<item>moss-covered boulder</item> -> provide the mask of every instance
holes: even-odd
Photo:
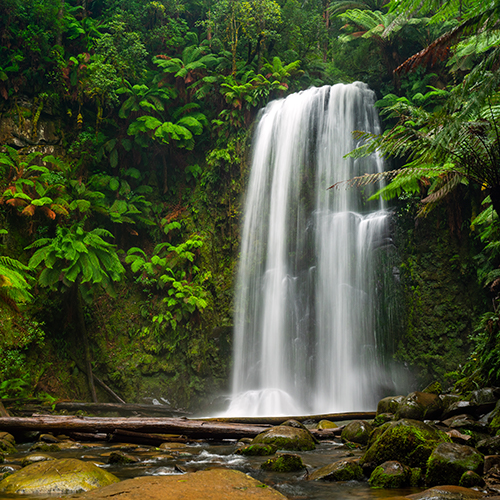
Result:
[[[305,469],[305,465],[302,460],[300,456],[293,454],[284,453],[286,454],[280,454],[275,457],[269,459],[261,465],[261,469],[268,471],[279,472],[296,472]]]
[[[378,488],[384,488],[388,489],[393,488],[400,488],[409,485],[411,477],[411,469],[408,467],[403,465],[399,462],[395,461],[388,461],[376,467],[370,476],[369,481],[371,487]]]
[[[298,428],[280,425],[272,428],[256,436],[252,442],[252,444],[270,444],[275,446],[279,449],[294,451],[303,451],[312,450],[316,447],[314,438],[307,429]]]
[[[500,455],[500,436],[493,436],[481,440],[477,443],[476,448],[477,450],[485,455]]]
[[[384,413],[390,413],[394,414],[397,410],[399,405],[404,398],[404,396],[392,396],[381,399],[378,403],[377,408],[377,415]]]
[[[356,420],[347,424],[342,431],[341,437],[344,442],[351,442],[363,445],[366,445],[373,430],[373,427],[367,422],[363,420]]]
[[[327,429],[338,428],[338,425],[331,421],[327,420],[320,420],[316,426],[317,429]]]
[[[477,473],[482,470],[484,462],[484,456],[474,448],[464,445],[453,443],[440,443],[432,452],[428,460],[426,478],[426,483],[431,486],[446,483],[444,484],[458,485],[463,474],[467,471],[472,471]]]
[[[110,454],[108,458],[108,464],[119,464],[123,465],[140,462],[138,458],[132,455],[119,450],[120,451],[115,451]]]
[[[29,451],[33,451],[46,452],[48,453],[61,451],[61,447],[58,445],[60,444],[42,442],[39,442],[35,443],[31,446]]]
[[[335,481],[340,481],[361,480],[363,477],[363,471],[357,459],[344,459],[320,468],[314,471],[308,478],[310,480]]]
[[[377,414],[375,418],[372,422],[372,426],[374,427],[378,427],[384,424],[393,420],[395,419],[394,414],[390,413],[379,413],[381,414]]]
[[[436,429],[431,426],[420,421],[408,419],[403,419],[398,421],[388,423],[376,429],[372,435],[366,451],[361,460],[362,465],[375,467],[385,462],[395,460],[411,467],[418,467],[425,468],[427,460],[434,449],[442,442],[451,442],[450,438],[443,432]]]
[[[484,487],[485,483],[484,479],[477,473],[469,470],[465,472],[461,477],[459,482],[459,486],[470,488],[475,487]]]
[[[273,455],[277,451],[277,447],[275,445],[258,443],[256,444],[250,444],[237,449],[235,453],[246,456],[266,456]]]
[[[51,456],[44,453],[31,453],[23,458],[22,462],[22,466],[25,467],[35,463],[53,460],[55,460],[55,458]]]
[[[442,412],[442,402],[438,395],[431,393],[426,393],[418,391],[415,391],[406,396],[400,403],[395,413],[397,419],[406,418],[420,420],[438,418]]]
[[[7,454],[14,453],[17,451],[15,445],[15,441],[14,437],[10,434],[6,432],[1,432],[0,435],[0,453],[3,454]]]
[[[92,463],[68,458],[69,459],[54,460],[36,463],[28,466],[16,472],[0,481],[0,492],[5,493],[38,495],[57,494],[69,494],[83,492],[109,485],[119,481],[117,477],[99,468]]]

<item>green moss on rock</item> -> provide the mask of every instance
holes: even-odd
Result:
[[[379,465],[385,462],[395,460],[411,467],[420,467],[425,468],[427,460],[435,448],[442,442],[451,442],[450,438],[443,432],[436,429],[420,421],[408,419],[403,419],[398,421],[385,424],[374,431],[375,436],[370,441],[369,446],[365,453],[361,459],[361,464],[368,464]]]
[[[278,448],[276,446],[269,444],[256,443],[258,444],[250,444],[241,448],[237,449],[235,453],[246,456],[266,456],[274,454]]]
[[[363,471],[357,459],[347,459],[338,461],[323,467],[314,471],[308,478],[310,480],[335,481],[342,481],[361,480],[363,477]]]
[[[400,463],[396,461],[388,461],[375,468],[369,479],[370,486],[374,488],[384,488],[388,489],[395,488],[401,488],[410,483],[411,471],[409,467],[405,467]]]
[[[268,471],[279,472],[294,472],[299,471],[305,469],[305,466],[300,456],[293,454],[281,454],[268,460],[261,465],[261,469]]]
[[[256,436],[252,442],[252,444],[270,444],[275,446],[279,449],[282,449],[294,451],[303,451],[312,450],[316,447],[314,438],[307,429],[296,428],[287,426],[276,426]]]

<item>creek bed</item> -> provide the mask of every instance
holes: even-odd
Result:
[[[270,457],[247,457],[235,454],[239,444],[233,440],[218,442],[200,442],[183,445],[172,443],[169,450],[150,449],[141,446],[108,442],[82,443],[82,448],[46,453],[56,458],[74,458],[91,461],[122,479],[152,475],[172,475],[218,467],[239,470],[276,489],[291,500],[327,500],[368,499],[389,498],[393,496],[402,496],[420,491],[420,489],[383,490],[370,488],[368,481],[329,482],[305,480],[307,472],[291,473],[275,473],[262,471],[259,466]],[[326,441],[319,444],[315,450],[304,452],[293,452],[300,455],[309,472],[338,460],[361,455],[360,450],[351,450],[342,444],[334,441]],[[125,465],[107,464],[110,452],[120,450],[139,458],[139,462]],[[34,443],[25,443],[17,446],[18,453],[7,456],[4,466],[10,463],[19,465]],[[45,500],[55,497],[26,495],[11,495],[1,494],[0,499],[5,500]]]

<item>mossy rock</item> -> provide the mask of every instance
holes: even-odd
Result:
[[[14,436],[7,432],[4,431],[0,432],[0,440],[3,440],[8,442],[12,444],[11,445],[15,447],[15,443],[16,444]]]
[[[408,419],[404,419],[387,423],[374,430],[369,442],[368,448],[361,459],[361,464],[377,466],[385,462],[394,460],[408,466],[425,468],[428,459],[434,449],[442,442],[451,442],[450,438],[443,432],[436,429],[431,426],[420,421]]]
[[[361,480],[363,477],[363,471],[357,459],[344,459],[320,468],[316,470],[311,474],[309,475],[308,480],[337,481],[342,481]]]
[[[468,488],[479,487],[484,487],[485,483],[484,479],[477,473],[469,470],[465,472],[461,477],[459,482],[459,486]]]
[[[458,485],[463,474],[468,471],[472,471],[477,473],[482,470],[484,462],[484,456],[475,449],[469,446],[452,443],[440,443],[433,451],[428,460],[426,478],[426,483],[432,486],[442,484],[444,480],[447,484]]]
[[[438,418],[442,413],[443,405],[441,400],[438,395],[416,391],[411,393],[401,401],[395,414],[397,419],[405,418],[410,419],[420,420]]]
[[[472,391],[468,398],[471,404],[476,406],[491,405],[495,406],[499,399],[500,393],[500,389],[496,387],[487,387]]]
[[[14,453],[17,451],[15,445],[9,440],[4,438],[0,438],[0,450],[3,454],[7,454]]]
[[[377,415],[384,413],[390,413],[394,414],[397,410],[400,403],[404,398],[404,396],[391,396],[382,399],[378,402],[377,409]]]
[[[21,465],[24,467],[28,466],[35,463],[47,461],[51,460],[55,460],[55,458],[49,455],[42,453],[35,453],[27,455],[23,459]]]
[[[93,464],[75,459],[62,459],[36,463],[28,466],[12,474],[0,481],[0,492],[5,493],[32,495],[67,494],[80,493],[112,484],[120,481],[117,477],[110,473],[97,467]]]
[[[30,451],[51,452],[56,452],[61,451],[61,447],[58,444],[41,442],[38,442],[31,446]]]
[[[275,457],[269,459],[261,465],[261,469],[268,471],[279,472],[296,472],[305,469],[305,465],[302,460],[300,456],[293,454],[280,454]]]
[[[237,449],[235,453],[246,456],[266,456],[273,455],[277,451],[277,447],[270,444],[265,444],[259,443],[257,444],[250,444]]]
[[[327,429],[338,428],[338,425],[328,420],[320,420],[317,425],[316,428],[319,429]]]
[[[376,415],[375,419],[371,422],[373,427],[378,427],[384,424],[393,420],[394,420],[394,414],[390,413],[381,413],[377,415]]]
[[[424,479],[422,471],[422,469],[418,467],[416,467],[410,469],[410,480],[409,485],[412,487],[416,487],[422,484]]]
[[[110,454],[108,459],[108,463],[111,464],[119,464],[124,465],[132,463],[136,463],[140,461],[139,460],[138,458],[132,455],[126,453],[122,451],[115,451]]]
[[[403,465],[399,462],[395,461],[388,461],[376,467],[370,476],[369,481],[371,487],[376,488],[384,488],[388,489],[395,488],[401,488],[410,484],[411,470],[409,467]]]
[[[298,428],[280,425],[272,428],[256,436],[252,442],[252,444],[270,444],[275,446],[279,449],[283,449],[293,451],[306,451],[315,449],[316,445],[313,437],[307,429]]]
[[[366,445],[373,430],[373,427],[367,422],[363,420],[358,420],[350,422],[346,425],[342,431],[341,437],[344,442],[352,442],[363,445]]]

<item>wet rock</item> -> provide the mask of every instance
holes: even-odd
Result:
[[[251,444],[237,449],[235,453],[246,456],[266,456],[274,454],[277,450],[276,446],[269,444],[265,444],[259,443],[257,444]]]
[[[474,500],[485,497],[484,493],[471,489],[458,486],[447,485],[445,486],[437,486],[415,494],[409,495],[405,498],[412,500]]]
[[[6,493],[40,495],[45,494],[69,494],[87,491],[109,485],[119,481],[114,475],[97,467],[93,464],[75,459],[63,459],[41,462],[32,464],[16,472],[0,481],[0,492]]]
[[[394,414],[390,413],[381,413],[377,415],[376,416],[372,423],[373,427],[378,427],[390,421],[394,420]]]
[[[390,413],[394,414],[397,410],[399,405],[404,398],[404,396],[392,396],[384,398],[378,402],[377,409],[377,415],[384,413]]]
[[[5,454],[15,453],[17,451],[15,445],[15,441],[12,435],[11,435],[7,433],[1,433],[5,436],[4,437],[0,436],[0,453]]]
[[[260,443],[265,444],[270,444],[275,446],[279,449],[283,449],[293,451],[305,451],[315,449],[315,441],[310,432],[306,429],[284,426],[280,425],[272,428],[256,436],[252,442],[252,444],[256,444]]]
[[[23,458],[22,462],[22,466],[25,467],[34,463],[42,462],[52,460],[56,459],[55,458],[49,455],[42,453],[33,453]]]
[[[492,436],[494,437],[489,437],[481,440],[477,443],[476,448],[477,450],[486,455],[500,455],[500,436]]]
[[[371,436],[368,448],[360,461],[362,465],[375,467],[385,462],[395,460],[411,467],[418,467],[425,468],[427,460],[434,449],[442,442],[450,442],[450,438],[444,433],[420,421],[408,419],[403,419],[395,422],[390,422],[376,429]]]
[[[298,421],[293,419],[289,419],[281,424],[283,426],[287,426],[295,428],[306,429],[306,427],[302,423]]]
[[[350,458],[338,461],[326,466],[319,468],[309,475],[308,480],[339,481],[361,480],[363,476],[363,471],[357,459]]]
[[[407,418],[409,419],[422,420],[427,419],[427,420],[436,418],[440,416],[442,412],[442,402],[438,395],[430,393],[415,391],[406,396],[400,403],[395,413],[397,419]]]
[[[473,405],[479,407],[479,411],[486,413],[494,408],[499,398],[500,394],[500,389],[495,387],[491,387],[487,388],[483,388],[473,391],[468,398],[472,406]]]
[[[486,474],[494,467],[500,468],[500,455],[488,455],[484,457],[483,473]]]
[[[3,431],[1,432],[0,433],[0,440],[6,441],[10,443],[11,445],[15,447],[15,443],[16,444],[14,436],[11,434]]]
[[[346,425],[342,431],[341,437],[344,442],[352,442],[357,443],[363,445],[367,445],[371,432],[373,431],[373,427],[367,422],[363,420],[356,420]]]
[[[325,429],[338,428],[338,425],[328,420],[320,420],[317,425],[316,428],[319,429]]]
[[[459,482],[459,486],[470,488],[475,487],[484,487],[485,483],[484,479],[477,473],[469,470],[465,472],[461,477]]]
[[[408,466],[403,466],[400,462],[394,461],[388,461],[376,467],[370,476],[369,481],[371,487],[378,488],[384,488],[388,489],[393,488],[401,488],[410,484],[411,470]]]
[[[473,415],[474,413],[474,408],[469,401],[458,400],[450,403],[443,411],[442,419],[444,420],[456,415],[465,414],[463,413]]]
[[[126,453],[122,451],[115,451],[110,454],[108,459],[108,463],[111,464],[120,464],[122,465],[139,462],[139,459],[136,457]]]
[[[38,442],[31,446],[29,451],[51,452],[56,452],[61,451],[61,447],[57,444],[53,443]]]
[[[21,468],[19,465],[9,464],[8,465],[4,465],[0,466],[0,481],[6,477],[10,475],[15,472]]]
[[[55,444],[59,443],[59,439],[51,434],[41,434],[39,437],[39,441],[41,441],[47,443],[55,443]]]
[[[268,471],[279,472],[294,472],[302,470],[306,468],[300,456],[293,454],[280,454],[275,457],[269,459],[261,465],[261,469]]]
[[[484,456],[475,449],[471,447],[454,443],[441,443],[435,448],[430,456],[427,464],[426,483],[429,485],[435,485],[442,484],[445,477],[447,484],[458,485],[463,474],[467,471],[479,472],[483,470]]]
[[[241,472],[227,469],[214,469],[190,473],[183,475],[140,477],[120,482],[91,492],[73,496],[66,498],[85,500],[106,500],[119,498],[129,500],[165,500],[168,491],[168,498],[177,499],[185,498],[191,500],[219,500],[223,499],[240,500],[250,499],[255,500],[270,500],[287,499],[281,493]]]

